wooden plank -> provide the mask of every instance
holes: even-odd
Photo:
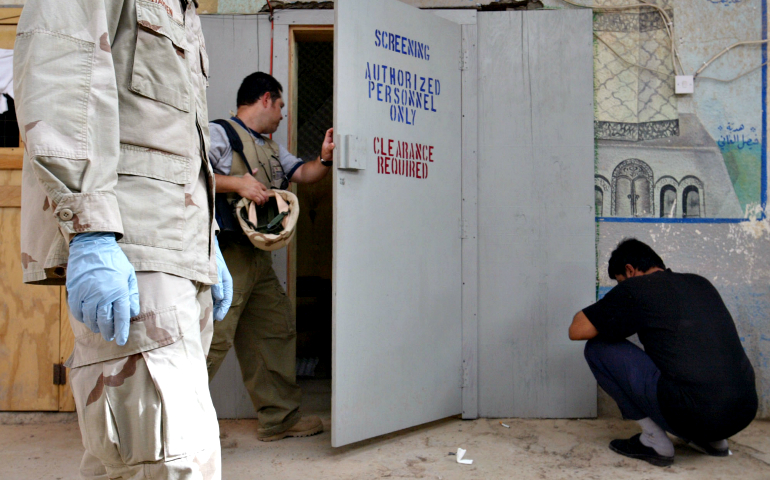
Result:
[[[67,294],[66,287],[62,286],[60,287],[60,352],[59,363],[64,363],[71,353],[74,348],[75,337],[69,322],[69,310],[67,302]],[[66,412],[71,412],[75,411],[75,404],[70,382],[70,369],[67,370],[66,384],[59,386],[59,411]]]
[[[289,67],[288,84],[285,89],[286,115],[286,119],[288,126],[288,137],[287,148],[292,154],[296,155],[297,151],[297,124],[298,102],[298,65],[297,42],[296,35],[297,27],[290,27],[289,32]]]
[[[300,42],[305,42],[309,43],[316,42],[333,42],[333,26],[317,25],[311,26],[296,26],[292,27],[292,32],[294,33],[295,41]]]
[[[14,207],[21,208],[21,186],[15,185],[2,185],[0,188],[0,207]]]
[[[10,7],[0,7],[0,25],[16,25],[22,12],[22,8]]]
[[[315,10],[310,9],[306,10],[285,10],[274,13],[274,21],[276,28],[280,25],[334,25],[334,10]]]
[[[19,147],[20,148],[0,148],[0,170],[15,169],[22,170],[24,149]]]
[[[16,25],[18,22],[22,9],[20,8],[0,8],[0,48],[5,49],[14,49],[16,33]]]
[[[14,48],[16,33],[16,25],[0,25],[0,48],[9,50]]]
[[[286,88],[286,101],[288,138],[287,147],[292,154],[297,155],[297,145],[298,85],[298,67],[299,63],[295,33],[299,27],[291,26],[289,30],[288,84]],[[292,314],[296,319],[296,302],[297,242],[293,241],[287,247],[287,256],[286,293],[291,301],[292,309]],[[293,184],[290,188],[291,192],[297,195],[297,185]]]
[[[463,227],[462,252],[462,362],[463,368],[462,413],[463,419],[474,419],[479,417],[478,397],[478,226],[478,106],[477,25],[462,26],[462,51],[466,62],[462,75],[462,215]]]
[[[286,89],[290,84],[290,55],[289,26],[286,24],[280,24],[276,23],[273,34],[273,75],[284,87],[287,98],[289,94]],[[287,294],[290,298],[294,297],[294,286],[289,283],[289,271],[291,264],[289,249],[281,249],[273,252],[273,266],[280,283],[284,286]],[[277,143],[287,146],[289,139],[289,122],[283,120],[272,137]]]
[[[59,361],[60,287],[54,286],[49,287],[22,284],[21,254],[19,250],[21,211],[15,208],[0,208],[0,290],[0,353],[2,357],[0,364],[0,410],[25,411],[45,410],[54,411],[59,410],[58,387],[53,384],[53,365]],[[43,261],[43,259],[28,259],[28,261]]]

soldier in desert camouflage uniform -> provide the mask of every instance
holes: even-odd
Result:
[[[204,155],[209,149],[206,95],[208,60],[194,0],[27,0],[18,27],[14,63],[17,115],[25,148],[22,197],[22,259],[25,283],[68,284],[71,311],[80,313],[70,320],[77,342],[68,363],[85,452],[81,467],[83,478],[139,479],[146,478],[220,479],[218,426],[208,390],[205,360],[213,332],[211,286],[218,281],[213,210],[214,177]],[[76,273],[73,239],[82,234],[108,236],[136,273],[140,307],[121,346],[104,332],[96,333],[81,323],[88,303],[74,304],[70,281]]]

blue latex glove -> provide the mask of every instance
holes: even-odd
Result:
[[[214,303],[214,308],[213,315],[215,321],[222,321],[224,318],[232,303],[233,295],[233,280],[222,255],[217,239],[215,237],[214,241],[216,250],[216,256],[218,271],[218,283],[212,286],[211,290]]]
[[[68,293],[68,304],[75,319],[83,323],[94,333],[101,333],[106,341],[116,340],[118,345],[125,345],[129,332],[130,318],[140,314],[139,295],[135,270],[117,243],[113,233],[94,232],[76,235],[70,243],[66,285]]]

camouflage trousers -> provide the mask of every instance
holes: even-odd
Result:
[[[151,479],[217,480],[222,477],[218,425],[208,388],[205,358],[213,332],[212,301],[210,288],[180,277],[158,272],[137,272],[141,310],[139,316],[132,318],[128,342],[122,347],[104,340],[71,317],[70,321],[76,336],[75,350],[68,363],[71,368],[70,376],[85,453],[81,463],[81,475],[86,479],[140,480]]]
[[[207,360],[209,380],[213,379],[230,348],[234,347],[242,373],[243,381],[257,413],[260,436],[270,436],[282,433],[296,424],[300,420],[299,408],[301,400],[301,390],[296,381],[296,326],[290,301],[275,275],[270,252],[259,250],[247,242],[231,242],[222,250],[223,256],[233,278],[234,295],[232,304],[224,320],[215,324],[212,344]]]

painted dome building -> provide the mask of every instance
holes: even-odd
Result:
[[[681,114],[679,119],[680,135],[637,142],[606,140],[598,140],[597,169],[595,177],[596,215],[602,217],[717,218],[743,218],[743,213],[719,147],[694,114]]]

